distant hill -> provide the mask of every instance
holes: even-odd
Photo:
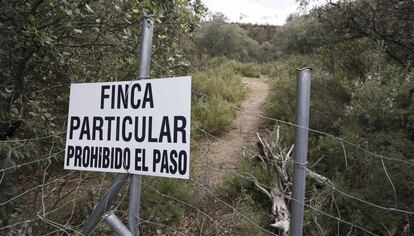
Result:
[[[260,43],[262,43],[266,41],[270,42],[273,36],[276,32],[282,28],[282,26],[268,25],[251,24],[239,23],[231,23],[237,25],[247,31],[248,35],[252,38]]]

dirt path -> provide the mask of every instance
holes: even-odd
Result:
[[[243,112],[238,112],[237,118],[234,121],[232,130],[220,137],[221,140],[216,140],[213,138],[200,144],[201,149],[204,154],[200,166],[201,173],[196,174],[201,177],[211,186],[217,186],[223,181],[228,169],[234,168],[242,157],[242,147],[248,147],[255,144],[256,140],[256,132],[261,120],[257,117],[249,115]],[[246,98],[242,105],[242,109],[257,114],[262,112],[262,105],[268,93],[268,86],[265,80],[254,78],[243,78],[242,81],[247,90]]]

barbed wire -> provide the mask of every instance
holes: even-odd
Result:
[[[56,179],[43,184],[41,184],[27,190],[20,194],[5,201],[0,203],[0,206],[2,206],[14,201],[15,200],[23,196],[28,193],[44,186],[46,186],[59,181],[68,177],[74,173],[76,172],[74,171],[72,171],[67,174],[61,177],[57,178]]]
[[[410,215],[414,215],[414,212],[412,211],[404,210],[392,207],[386,207],[370,202],[352,195],[345,192],[341,190],[334,186],[332,186],[327,183],[323,182],[326,186],[332,188],[334,191],[339,193],[344,196],[360,202],[382,210],[393,212],[406,214]],[[309,170],[308,168],[307,170]]]
[[[409,214],[413,214],[413,212],[403,210],[399,209],[383,207],[356,197],[346,193],[336,188],[333,189],[343,195],[353,199],[378,208],[389,211],[404,213]],[[41,187],[43,188],[44,186],[57,181],[58,179],[62,179],[68,176],[64,176],[48,183],[44,183],[41,185],[35,187],[13,198],[8,201],[1,203],[0,202],[0,206],[8,203],[9,202],[14,200],[22,196],[28,192],[37,188]],[[203,132],[211,137],[212,137],[221,142],[225,142],[224,140],[217,137],[203,130]],[[245,150],[251,153],[255,153],[254,152],[242,145],[240,148]],[[220,164],[216,163],[213,161],[214,163],[219,165],[221,167],[219,168],[224,168],[227,170],[237,173],[234,169],[230,170],[224,167]],[[238,177],[239,176],[242,177],[246,177],[242,174],[238,173]],[[247,178],[246,179],[251,181],[251,179]],[[195,209],[197,207],[191,206]],[[360,228],[354,225],[356,228]],[[205,188],[204,184],[203,185]],[[233,206],[228,206],[231,207]],[[253,223],[255,222],[250,222]]]
[[[179,199],[177,198],[161,192],[148,184],[142,183],[143,186],[150,189],[163,197],[173,200],[189,207],[195,210],[206,217],[212,222],[216,224],[219,228],[225,232],[228,231],[220,225],[208,214],[199,208],[190,203],[187,202]]]
[[[11,143],[26,142],[30,142],[42,140],[53,138],[57,136],[59,136],[66,133],[66,131],[65,131],[54,134],[40,137],[39,137],[24,139],[5,140],[0,140],[0,143]]]
[[[401,213],[412,215],[414,215],[414,212],[400,209],[392,207],[385,207],[365,200],[349,194],[339,189],[335,186],[330,186],[327,182],[323,182],[327,187],[331,188],[342,195],[347,197],[358,201],[369,205],[373,207],[387,211]],[[202,129],[201,130],[201,131],[211,137],[212,137],[220,142],[225,143],[225,145],[234,145],[230,142],[226,142],[225,140],[218,137]],[[251,154],[257,153],[253,151],[246,147],[242,145],[240,146],[236,145],[238,147],[244,150]],[[234,171],[234,169],[227,169],[222,165],[220,163],[216,163],[211,157],[210,161],[220,166],[220,167],[230,171]],[[310,168],[305,168],[308,170],[314,172]],[[293,161],[289,161],[289,163],[293,163]]]
[[[344,143],[364,152],[380,159],[383,165],[384,171],[393,188],[396,200],[397,199],[395,187],[384,164],[383,160],[397,161],[405,164],[414,165],[412,162],[397,158],[393,158],[382,156],[340,137],[321,131],[300,126],[290,122],[264,116],[260,114],[253,113],[229,103],[215,98],[200,92],[192,90],[192,93],[226,105],[245,114],[267,120],[273,121],[295,127],[301,128],[333,138],[341,142],[344,153],[345,162],[347,167],[347,156]],[[45,194],[44,187],[68,177],[75,172],[72,172],[49,182],[45,181],[46,170],[49,168],[50,162],[43,172],[43,183],[28,190],[10,199],[0,203],[1,207],[23,196],[28,193],[42,187],[42,205],[41,210],[42,214],[38,213],[34,219],[23,221],[6,226],[0,228],[0,230],[10,228],[20,224],[31,223],[37,220],[41,220],[46,223],[57,229],[51,232],[64,232],[70,234],[66,231],[81,233],[68,225],[74,213],[75,205],[73,205],[71,214],[66,224],[61,224],[47,218],[46,216],[51,213],[62,209],[64,205],[47,212],[44,200]],[[272,235],[276,234],[262,227],[241,212],[235,207],[220,198],[209,185],[198,180],[189,180],[200,186],[216,200],[231,209],[245,220],[264,232]],[[384,207],[357,197],[336,188],[336,186],[326,185],[336,192],[344,196],[376,208],[395,213],[401,213],[410,215],[414,215],[414,212],[391,207]],[[369,230],[357,225],[342,219],[340,214],[334,216],[305,202],[301,202],[286,195],[284,195],[288,200],[295,201],[320,214],[348,225],[363,231],[368,234],[373,235],[377,235]],[[163,197],[168,198],[194,209],[212,222],[224,232],[228,231],[208,214],[199,208],[185,201],[161,192],[152,186],[143,183],[144,186],[154,191]],[[49,160],[65,151],[63,150],[52,154],[49,151],[49,156],[35,161],[32,161],[9,167],[0,170],[3,174],[8,170]],[[1,140],[0,143],[14,143],[38,141],[57,137],[67,132],[61,132],[56,134],[47,136],[16,140]],[[235,168],[230,169],[215,161],[206,154],[206,157],[216,165],[228,171],[230,171],[238,176],[247,180],[253,182],[252,178],[244,173],[240,172]],[[224,143],[239,147],[250,154],[259,154],[242,145],[235,145],[213,135],[200,128],[196,127],[206,135]],[[147,223],[154,223],[160,226],[170,228],[169,226],[141,219]],[[125,198],[126,193],[115,208],[118,209]],[[75,198],[66,203],[76,203],[77,199]],[[263,187],[271,188],[265,184],[260,183]],[[103,184],[104,176],[101,182],[101,188]]]
[[[326,132],[302,126],[286,121],[274,118],[268,117],[263,115],[250,112],[235,105],[228,102],[223,101],[198,91],[192,90],[192,93],[202,96],[209,99],[210,100],[220,103],[227,106],[231,108],[242,112],[248,115],[253,116],[270,121],[273,121],[287,125],[303,129],[329,137],[330,137],[339,141],[347,144],[374,157],[381,158],[388,160],[399,162],[406,164],[408,164],[414,166],[414,163],[409,161],[403,160],[398,158],[386,157],[382,155],[377,154],[369,150],[351,142],[345,139]]]
[[[238,214],[248,221],[253,224],[257,227],[265,232],[270,234],[275,235],[275,234],[263,228],[238,211],[237,209],[224,201],[217,196],[210,188],[200,181],[192,180],[204,188],[211,195],[217,200],[233,210]],[[319,213],[346,224],[359,229],[371,235],[377,235],[362,227],[346,221],[338,217],[333,216],[327,213],[315,208],[308,204],[304,203],[304,205]],[[191,207],[201,213],[208,218],[214,222],[216,221],[207,214],[197,207],[186,202],[176,198],[160,192],[154,188],[148,185],[144,184],[147,187],[155,191],[163,196],[174,200]],[[58,228],[58,232],[65,230],[72,230],[75,232],[77,231],[73,229],[64,225],[58,224],[53,224],[57,222],[50,221],[46,221]],[[237,172],[237,171],[233,169],[229,171],[235,172],[239,176],[244,178],[249,181],[252,181],[252,179],[244,175],[244,173]],[[225,142],[211,134],[208,135],[222,142]],[[240,147],[252,153],[255,153],[243,146]],[[56,180],[61,179],[68,176],[64,176],[48,183],[56,182]],[[2,202],[0,206],[5,204],[8,202]],[[39,216],[38,219],[45,220],[45,219]],[[29,221],[24,221],[20,223],[26,223]],[[368,204],[370,202],[363,201]],[[221,168],[226,168],[224,167],[220,165]],[[45,183],[41,185],[42,186],[46,185]],[[348,197],[354,197],[349,195],[348,195]],[[296,199],[289,199],[294,201]],[[41,186],[37,186],[34,189]],[[18,195],[20,196],[25,193]],[[386,210],[391,210],[387,208]],[[2,229],[7,228],[3,227]]]
[[[325,212],[310,205],[306,203],[300,201],[296,199],[294,199],[290,196],[282,193],[284,197],[285,197],[290,200],[295,201],[313,210],[330,218],[341,222],[351,226],[359,229],[371,235],[373,235],[377,236],[378,235],[374,233],[367,229],[363,227],[352,223],[337,217]],[[245,173],[239,172],[235,169],[231,169],[223,167],[219,164],[217,165],[227,170],[246,180],[255,184],[251,177],[246,175]],[[269,189],[272,187],[266,184],[260,183],[259,182],[260,185]],[[198,182],[202,185],[204,183]],[[217,164],[216,162],[212,161],[212,162]],[[221,200],[218,199],[220,202]]]
[[[290,200],[295,201],[302,204],[307,207],[313,210],[330,218],[333,219],[337,220],[343,223],[347,224],[351,226],[359,229],[371,235],[378,235],[362,227],[347,221],[320,210],[308,204],[292,198],[292,197],[289,196],[284,194],[285,197]],[[246,176],[242,173],[232,170],[234,172],[238,175],[237,176],[241,177],[248,181],[253,182],[253,180],[247,176]],[[272,188],[271,187],[265,184],[261,183],[259,184],[265,187],[270,188]],[[234,208],[230,205],[227,205],[232,208]],[[221,201],[221,200],[222,199],[218,200]]]
[[[19,222],[13,223],[9,225],[0,227],[0,230],[6,230],[17,226],[23,224],[31,225],[35,222],[40,220],[45,223],[58,229],[50,232],[43,235],[48,235],[59,232],[64,232],[68,235],[72,235],[68,231],[74,232],[78,235],[83,235],[78,230],[69,224],[72,219],[73,218],[76,204],[83,195],[78,196],[79,188],[83,180],[82,176],[84,172],[79,172],[79,179],[74,192],[71,199],[55,208],[46,212],[46,207],[42,205],[40,210],[35,215],[32,219],[24,220]],[[49,215],[67,207],[72,203],[71,212],[65,224],[61,224],[54,221],[46,217]],[[46,193],[42,193],[42,198],[45,198]],[[64,176],[60,178],[66,178],[69,176]],[[97,229],[95,228],[92,232],[93,232]],[[47,185],[46,183],[42,185]],[[40,213],[43,211],[45,213]]]
[[[0,230],[3,230],[8,229],[14,227],[18,225],[25,224],[25,223],[30,224],[40,219],[39,218],[36,214],[35,218],[29,220],[25,220],[11,224],[6,226],[0,227]],[[45,213],[45,217],[46,216],[55,212],[61,209],[66,207],[68,205],[79,200],[79,199],[75,197],[66,202],[62,204],[58,207]]]
[[[52,159],[54,157],[55,157],[64,152],[64,150],[62,150],[50,155],[47,156],[47,157],[39,159],[34,161],[26,162],[21,164],[17,164],[13,166],[8,167],[1,169],[0,168],[0,172],[4,172],[9,170],[19,168],[28,165],[34,164],[45,161]],[[1,184],[1,180],[0,182]]]
[[[217,200],[223,204],[227,207],[231,209],[236,213],[247,221],[254,225],[257,229],[258,228],[264,232],[265,232],[271,235],[276,235],[276,236],[278,235],[262,227],[248,217],[244,214],[242,213],[236,208],[232,206],[220,198],[211,190],[210,191],[210,187],[203,183],[199,181],[193,179],[193,180],[190,179],[190,181],[192,181],[196,183],[203,187],[207,192]]]

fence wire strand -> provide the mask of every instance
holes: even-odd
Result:
[[[70,235],[74,233],[81,234],[76,228],[70,225],[71,220],[73,219],[76,205],[80,198],[79,189],[83,179],[80,173],[78,185],[75,188],[72,199],[49,211],[45,200],[47,196],[46,187],[54,183],[57,183],[69,177],[76,172],[72,171],[62,176],[49,181],[46,179],[47,171],[50,167],[52,158],[57,157],[65,151],[63,150],[53,153],[54,145],[54,139],[66,133],[67,132],[60,132],[55,134],[46,136],[23,139],[7,140],[0,140],[0,144],[20,143],[21,144],[52,139],[52,145],[47,156],[37,160],[31,161],[0,169],[1,174],[0,185],[5,174],[10,170],[47,161],[47,166],[43,169],[42,183],[26,190],[9,199],[2,202],[0,204],[3,207],[33,191],[41,188],[41,205],[40,209],[35,216],[30,219],[17,222],[1,227],[0,230],[5,230],[19,226],[24,224],[28,227],[36,221],[41,221],[55,229],[45,235],[64,233]],[[201,92],[193,90],[192,93],[222,104],[247,115],[303,129],[335,139],[341,143],[346,167],[348,166],[348,157],[346,151],[345,144],[350,146],[369,155],[380,159],[385,174],[389,182],[393,189],[395,201],[395,207],[387,207],[376,204],[352,195],[327,183],[323,183],[329,188],[333,190],[333,193],[338,193],[348,198],[378,209],[393,213],[398,213],[410,215],[414,215],[414,212],[397,208],[397,193],[396,189],[384,162],[386,160],[398,162],[412,166],[414,166],[413,162],[397,158],[388,157],[378,154],[340,137],[325,132],[310,128],[303,127],[290,122],[250,112],[233,104],[213,97]],[[277,234],[259,225],[242,212],[241,210],[224,200],[204,181],[194,178],[189,181],[200,187],[212,197],[215,201],[219,202],[256,228],[269,235],[277,235]],[[339,222],[350,226],[349,235],[354,229],[358,229],[370,235],[377,235],[377,234],[363,227],[342,219],[334,194],[332,195],[337,213],[337,217],[320,209],[323,206],[317,207],[313,206],[305,202],[300,202],[288,195],[284,194],[285,198],[290,201],[296,201],[313,211],[332,219],[338,222],[337,231],[339,234]],[[186,201],[162,192],[143,181],[142,185],[146,188],[158,194],[164,198],[170,199],[194,210],[210,221],[223,233],[229,234],[229,230],[216,219],[204,210]],[[250,149],[243,145],[235,145],[211,134],[199,127],[195,127],[201,132],[210,144],[215,141],[227,145],[233,145],[252,156],[260,155],[259,153]],[[211,163],[237,176],[253,183],[253,178],[246,173],[240,172],[237,167],[233,168],[228,168],[217,162],[212,158],[210,153],[204,152],[200,149],[202,155]],[[70,204],[72,204],[71,211],[69,217],[64,224],[59,223],[47,217],[48,215],[58,212]],[[141,224],[151,224],[174,230],[177,234],[184,235],[185,234],[170,226],[155,222],[150,219],[146,219],[140,218]],[[127,195],[126,191],[114,209],[119,210]],[[104,174],[100,183],[98,190],[99,196],[107,174]],[[262,187],[270,189],[271,187],[264,183],[259,183]],[[163,68],[157,62],[151,61],[158,67]],[[208,174],[204,177],[208,178]]]
[[[217,102],[244,113],[250,116],[254,116],[265,120],[272,121],[298,128],[310,130],[308,131],[316,133],[329,137],[330,137],[339,141],[347,144],[374,157],[378,158],[382,158],[387,160],[399,162],[410,165],[414,166],[413,162],[408,161],[397,158],[388,157],[380,155],[360,146],[340,137],[338,137],[332,134],[314,129],[305,127],[286,121],[278,119],[265,116],[260,114],[256,114],[236,106],[233,104],[220,100],[198,91],[192,90],[192,93],[196,94],[203,97],[207,98],[210,100]]]
[[[66,131],[64,132],[60,132],[55,134],[39,137],[30,138],[26,139],[22,139],[4,140],[0,140],[0,143],[14,143],[25,142],[29,142],[45,140],[56,137],[62,135],[66,133]]]
[[[359,229],[371,235],[373,235],[377,236],[378,235],[374,233],[369,230],[364,228],[365,227],[360,226],[344,220],[338,217],[332,215],[314,207],[306,203],[302,202],[299,201],[289,196],[284,194],[284,196],[290,200],[298,202],[311,209],[312,210],[324,215],[332,219],[339,221],[352,227],[354,227]],[[244,173],[239,172],[234,169],[225,169],[229,171],[244,179],[251,182],[254,184],[254,182],[250,176],[246,176],[246,174]],[[261,183],[260,184],[264,187],[270,189],[271,187],[265,184]],[[218,198],[211,192],[211,193],[217,200],[222,201],[222,200]],[[197,181],[195,181],[204,187],[205,187],[201,182]],[[232,208],[232,206],[228,205],[228,206]],[[209,192],[212,190],[208,190]],[[215,163],[214,161],[211,162]]]
[[[371,206],[380,209],[391,212],[401,213],[405,214],[414,215],[414,212],[393,207],[386,207],[367,201],[352,195],[348,194],[345,192],[339,189],[335,186],[332,186],[325,182],[324,183],[325,185],[330,188],[342,195],[344,196],[360,202]],[[234,145],[229,142],[227,142],[224,140],[202,129],[199,129],[204,133],[205,133],[209,136],[220,142],[221,142],[226,145]],[[246,146],[240,145],[242,146],[237,146],[248,153],[256,155],[256,152],[252,151],[251,149],[244,147]],[[234,171],[234,169],[225,168],[220,164],[214,161],[214,158],[210,158],[210,161],[223,168],[229,171]],[[308,170],[312,172],[315,172],[310,169],[306,168]],[[290,161],[290,163],[295,163],[292,161]]]

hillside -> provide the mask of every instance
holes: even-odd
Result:
[[[278,34],[282,28],[282,26],[264,25],[255,24],[237,23],[232,23],[247,31],[249,37],[250,37],[260,43],[269,42],[271,42],[274,37],[274,36]]]

